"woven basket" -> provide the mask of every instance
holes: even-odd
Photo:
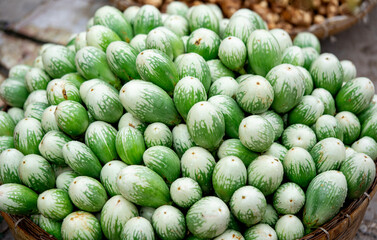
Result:
[[[305,31],[313,32],[317,37],[322,39],[332,35],[334,35],[347,29],[351,27],[366,16],[377,4],[377,0],[364,0],[361,5],[358,11],[353,15],[341,15],[330,18],[326,20],[320,24],[314,24],[307,28],[299,27],[288,31],[291,36],[293,37],[299,33]],[[167,4],[168,4],[173,0],[110,0],[114,6],[118,8],[123,11],[130,6],[140,6],[144,4],[151,4],[159,8],[163,12],[165,12]],[[201,2],[210,3],[217,2],[222,9],[227,8],[229,4],[226,4],[233,1],[231,0],[179,0],[191,5],[196,5]],[[240,8],[244,7],[246,0],[242,0],[237,7]],[[232,5],[233,9],[235,7]]]
[[[369,203],[377,191],[377,176],[370,189],[366,192],[360,198],[349,203],[345,203],[345,205],[350,204],[330,221],[313,232],[300,239],[305,240],[353,240],[363,219]],[[16,240],[34,240],[38,239],[47,240],[53,240],[54,238],[43,230],[28,218],[27,217],[11,215],[1,212],[2,215],[9,226]]]

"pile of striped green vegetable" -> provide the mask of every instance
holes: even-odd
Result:
[[[298,239],[334,218],[344,204],[358,198],[368,190],[375,179],[377,151],[377,98],[373,84],[367,77],[356,77],[356,67],[349,61],[340,61],[331,53],[320,53],[320,41],[311,33],[301,33],[293,41],[285,31],[278,29],[269,31],[260,16],[248,9],[240,9],[229,19],[224,19],[217,5],[200,5],[189,8],[181,2],[171,2],[165,15],[153,6],[131,7],[122,13],[109,5],[98,9],[88,24],[87,31],[77,34],[66,46],[47,44],[43,46],[33,66],[19,65],[12,68],[7,79],[0,85],[0,95],[9,110],[0,112],[0,210],[11,214],[26,215],[47,232],[59,239],[133,239],[137,240],[222,239],[254,239],[283,240]]]

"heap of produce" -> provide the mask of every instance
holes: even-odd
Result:
[[[200,5],[189,8],[181,2],[172,2],[167,9],[167,14],[161,14],[154,6],[130,7],[123,13],[109,5],[98,9],[84,32],[79,33],[65,46],[46,43],[32,66],[18,65],[10,69],[9,76],[0,86],[0,95],[9,109],[0,113],[0,210],[10,214],[27,216],[44,230],[58,239],[103,239],[148,240],[251,239],[288,240],[301,238],[334,218],[342,208],[368,191],[375,178],[377,151],[377,97],[373,83],[366,77],[357,77],[355,66],[349,61],[340,61],[332,53],[321,53],[320,41],[310,33],[299,34],[293,41],[283,29],[268,30],[260,16],[248,9],[240,9],[228,20],[223,19],[222,13],[211,5]]]

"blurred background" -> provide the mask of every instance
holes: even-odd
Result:
[[[321,40],[322,52],[329,52],[334,54],[341,60],[349,59],[356,65],[357,75],[370,78],[377,88],[377,8],[372,9],[370,13],[364,16],[358,7],[362,0],[230,0],[209,0],[208,2],[218,4],[223,10],[225,15],[229,16],[237,9],[241,7],[248,7],[259,13],[268,23],[271,28],[283,28],[289,32],[293,33],[309,28],[314,24],[322,24],[318,31],[323,36],[327,35],[327,29],[323,27],[329,17],[335,21],[326,25],[341,30],[351,24],[341,25],[345,17],[350,17],[350,13],[357,14],[348,21],[359,20],[357,24],[335,35]],[[163,10],[167,3],[172,1],[154,0],[114,0],[110,2],[105,0],[0,0],[0,82],[5,79],[11,66],[22,63],[31,65],[36,56],[41,45],[48,42],[66,44],[71,35],[85,30],[87,22],[98,8],[104,5],[113,4],[120,8],[124,8],[130,5],[152,4]],[[360,240],[377,240],[377,198],[375,198],[369,206],[363,222],[355,239]],[[13,239],[5,223],[0,216],[0,239]],[[198,1],[184,0],[190,5],[198,4]],[[377,1],[365,1],[375,5]]]

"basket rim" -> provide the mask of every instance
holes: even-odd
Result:
[[[358,208],[363,206],[365,201],[368,201],[365,208],[366,209],[373,198],[377,191],[377,174],[373,183],[367,191],[359,198],[353,201],[345,208],[340,211],[334,218],[311,233],[304,236],[300,240],[306,240],[327,237],[326,239],[330,239],[327,234],[332,232],[339,224],[344,221],[348,221],[348,226],[355,222],[352,218],[348,217],[353,214]],[[20,215],[13,215],[3,212],[0,213],[8,223],[9,227],[13,229],[11,226],[14,226],[14,232],[20,231],[33,237],[37,237],[34,239],[42,239],[51,240],[56,239],[51,235],[46,232],[32,221],[28,217]],[[375,162],[376,168],[376,174],[377,172],[377,162]],[[325,231],[321,230],[324,229]]]

